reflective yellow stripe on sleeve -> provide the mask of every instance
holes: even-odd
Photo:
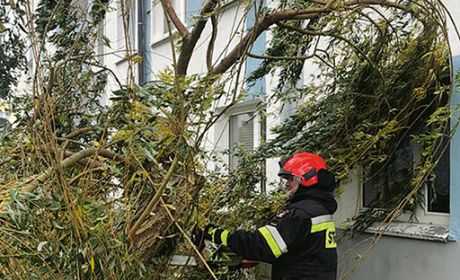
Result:
[[[265,226],[258,229],[262,235],[269,246],[275,258],[277,258],[282,255],[283,251],[280,247],[272,234],[269,229],[268,226]]]
[[[212,243],[216,243],[215,238],[215,233],[217,230],[217,228],[214,228],[209,232],[211,236],[211,239]]]
[[[228,246],[228,238],[229,232],[228,230],[224,230],[221,234],[221,239],[222,243],[224,246]]]

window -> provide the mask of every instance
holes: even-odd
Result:
[[[262,98],[265,94],[265,82],[266,84],[265,77],[262,77],[246,85],[246,96],[247,100],[255,98]],[[250,52],[259,55],[263,55],[265,51],[266,37],[266,32],[262,32],[258,38],[254,42],[251,47]],[[254,26],[256,22],[256,11],[260,8],[258,3],[260,2],[256,1],[251,4],[251,7],[247,14],[246,23],[246,27],[248,30]],[[246,77],[250,76],[250,75],[262,65],[262,60],[250,57],[246,59],[245,72]],[[265,1],[261,1],[262,5],[266,5]]]
[[[410,189],[410,180],[415,173],[415,169],[418,164],[417,156],[420,152],[420,148],[409,139],[407,136],[402,142],[400,146],[394,153],[389,160],[382,165],[377,165],[370,168],[363,181],[362,206],[370,208],[385,208],[390,201],[395,198],[395,194],[400,193],[401,189]],[[427,180],[423,194],[424,196],[424,210],[425,214],[436,213],[449,214],[449,194],[450,176],[449,141],[448,136],[441,139],[438,151],[435,157],[442,156],[434,169],[434,177]]]
[[[229,148],[230,152],[229,163],[230,170],[235,170],[238,165],[238,154],[240,148],[247,150],[253,150],[254,146],[254,118],[253,113],[244,113],[230,116],[229,121]]]
[[[0,138],[2,138],[8,134],[11,128],[11,124],[10,123],[6,118],[0,117]]]
[[[363,188],[363,207],[381,208],[385,208],[386,204],[402,189],[410,187],[410,178],[412,177],[414,169],[414,155],[413,153],[414,147],[409,138],[407,136],[401,145],[384,165],[376,165],[370,168],[364,179]]]
[[[460,178],[458,174],[460,159],[460,135],[458,131],[450,139],[446,136],[437,140],[441,142],[433,158],[440,158],[434,169],[435,177],[426,181],[425,186],[419,194],[421,206],[415,209],[415,217],[403,212],[396,220],[389,225],[385,225],[384,235],[435,241],[460,240],[460,189],[455,187],[460,185]],[[413,143],[404,142],[400,144],[401,148],[410,146],[412,155],[405,155],[401,153],[389,161],[387,165],[379,166],[385,170],[380,173],[380,179],[370,177],[371,171],[367,174],[361,174],[356,170],[350,170],[350,180],[341,181],[343,192],[338,198],[340,208],[334,215],[334,220],[340,225],[347,227],[353,219],[359,215],[363,207],[385,205],[384,201],[393,190],[391,184],[385,188],[375,188],[372,184],[382,184],[388,180],[389,169],[411,172],[420,164],[421,150]],[[449,94],[450,102],[450,108],[454,110],[460,103],[460,94]],[[365,231],[371,233],[382,233],[382,223],[376,223]],[[453,114],[447,128],[454,129],[459,117],[458,112]],[[453,58],[454,63],[453,68],[457,74],[460,67],[460,55]],[[402,168],[400,158],[409,157],[412,163],[406,167]],[[425,118],[420,118],[420,124],[412,126],[423,129],[426,125]],[[442,135],[448,135],[452,132],[436,124],[442,131]],[[446,104],[444,100],[436,100],[434,107]],[[452,87],[454,93],[458,93],[458,86],[455,82]],[[429,108],[426,113],[431,115],[433,108]]]
[[[186,25],[190,27],[191,26],[192,26],[194,21],[194,17],[198,16],[201,10],[204,0],[189,0],[185,1],[185,3],[186,6],[185,9]]]

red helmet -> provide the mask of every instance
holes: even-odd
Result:
[[[327,170],[326,164],[323,158],[318,155],[306,152],[302,152],[289,157],[281,159],[279,163],[280,169],[278,176],[288,179],[292,179],[292,177],[297,177],[300,181],[303,186],[308,187],[318,184],[318,171],[322,169]]]

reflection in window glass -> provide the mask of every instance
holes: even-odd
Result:
[[[363,204],[365,207],[380,208],[385,208],[386,204],[398,193],[401,188],[407,188],[410,184],[411,177],[413,176],[413,146],[411,143],[409,138],[406,138],[400,147],[394,153],[389,160],[382,165],[377,165],[371,168],[368,172],[365,180],[363,184]]]
[[[450,167],[449,152],[450,146],[448,137],[444,137],[440,146],[439,153],[443,153],[434,170],[435,174],[434,180],[429,181],[427,185],[428,193],[428,212],[450,213]]]
[[[2,138],[8,134],[11,128],[11,124],[10,123],[7,119],[3,118],[0,117],[0,138]]]

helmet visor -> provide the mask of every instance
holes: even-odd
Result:
[[[279,175],[281,178],[289,181],[291,181],[295,178],[291,175],[285,174]]]
[[[293,180],[293,176],[291,172],[286,170],[282,168],[281,167],[278,173],[278,176],[284,179],[289,180]]]

